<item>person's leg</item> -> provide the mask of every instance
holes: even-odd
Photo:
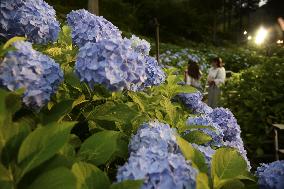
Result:
[[[220,93],[220,89],[216,86],[211,86],[210,88],[209,86],[208,93],[208,106],[210,106],[212,108],[216,108],[218,104]]]

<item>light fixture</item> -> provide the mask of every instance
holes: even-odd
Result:
[[[256,35],[255,39],[255,43],[258,45],[261,45],[265,40],[267,38],[268,32],[265,28],[261,27],[260,27],[257,32]]]
[[[250,35],[246,38],[249,40],[253,39],[252,38],[252,36]]]
[[[243,33],[244,35],[248,35],[246,34],[249,32],[245,31]]]
[[[277,40],[277,42],[275,43],[279,44],[283,44],[283,40]]]

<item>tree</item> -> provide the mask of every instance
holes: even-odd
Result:
[[[99,15],[99,0],[88,0],[88,8],[89,12],[90,12],[96,15]]]

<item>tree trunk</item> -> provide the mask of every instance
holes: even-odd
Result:
[[[88,8],[89,12],[90,12],[98,16],[99,16],[99,0],[88,0]]]

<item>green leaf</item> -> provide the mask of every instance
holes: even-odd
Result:
[[[37,178],[28,188],[29,189],[40,189],[38,188],[45,189],[76,189],[76,179],[72,172],[68,169],[64,167],[59,167],[57,168],[52,170],[44,173]]]
[[[194,130],[196,131],[191,131],[183,136],[183,138],[187,140],[188,142],[198,144],[198,145],[205,144],[211,141],[213,139],[208,135],[204,133],[205,132]]]
[[[104,104],[96,107],[95,110],[90,113],[87,117],[88,118],[90,117],[91,119],[98,120],[114,121],[127,124],[131,122],[139,113],[136,109],[131,107],[124,103],[122,103],[116,104],[112,102],[108,102]]]
[[[162,108],[165,112],[170,124],[173,125],[176,114],[176,110],[175,106],[171,103],[171,100],[165,97],[162,100],[161,98],[160,104]]]
[[[144,181],[142,180],[125,180],[127,181],[123,181],[119,183],[115,183],[111,185],[110,189],[140,189]]]
[[[8,92],[2,89],[0,89],[0,127],[3,126],[6,118],[6,105],[5,101],[6,97],[8,94]],[[1,132],[0,135],[0,144],[2,139],[1,138]]]
[[[63,122],[59,124],[54,123],[47,125],[44,127],[39,127],[34,130],[23,142],[20,148],[18,156],[18,162],[23,170],[21,176],[22,176],[29,171],[47,160],[56,154],[64,145],[68,141],[70,130],[74,126],[75,122]]]
[[[10,39],[4,44],[3,49],[5,49],[12,45],[14,42],[26,40],[26,38],[24,37],[14,37]]]
[[[114,131],[103,131],[94,134],[86,140],[85,140],[80,149],[79,154],[80,158],[84,160],[92,162],[93,164],[98,165],[104,164],[111,159],[111,158],[116,152],[118,148],[118,143],[117,141],[121,134],[120,132]]]
[[[72,110],[73,100],[65,100],[58,103],[53,106],[52,107],[50,111],[43,114],[43,123],[46,124],[54,122],[58,122]]]
[[[180,93],[192,93],[197,92],[197,89],[189,85],[177,85],[177,87],[176,87],[174,95],[176,95]]]
[[[143,102],[143,100],[140,96],[139,93],[129,92],[128,91],[128,96],[130,96],[133,101],[133,102],[137,104],[143,113],[145,110],[145,106]]]
[[[0,163],[0,183],[1,189],[14,189],[13,177],[12,173],[8,170]]]
[[[80,97],[73,102],[72,107],[73,108],[76,106],[85,102],[86,102],[90,101],[85,99],[85,95],[81,95]]]
[[[222,189],[244,189],[245,187],[244,183],[243,183],[239,180],[233,180],[226,182],[222,187]]]
[[[108,178],[104,172],[103,172],[98,168],[94,165],[83,162],[78,162],[73,165],[72,170],[73,174],[76,176],[77,180],[77,189],[105,189],[109,188],[110,184],[110,182]]]
[[[185,157],[186,160],[191,160],[191,163],[192,161],[194,167],[198,168],[201,172],[207,173],[208,169],[207,165],[206,165],[204,156],[201,152],[196,149],[189,143],[181,137],[177,135],[176,134],[177,142],[182,152]]]
[[[204,173],[198,173],[198,174],[196,178],[196,189],[210,189],[209,185],[209,181],[208,176]]]
[[[0,128],[0,135],[3,137],[0,142],[0,150],[1,154],[0,159],[1,159],[3,164],[7,166],[11,162],[15,161],[17,157],[20,146],[25,138],[27,137],[30,132],[30,128],[28,124],[24,122],[19,122],[21,123],[15,123],[1,127]]]
[[[228,182],[232,182],[232,180],[243,179],[247,179],[247,178],[249,174],[247,170],[247,165],[246,161],[245,161],[237,150],[230,148],[221,148],[217,150],[216,151],[212,158],[211,165],[211,173],[213,180],[214,188],[220,188],[225,184]]]

